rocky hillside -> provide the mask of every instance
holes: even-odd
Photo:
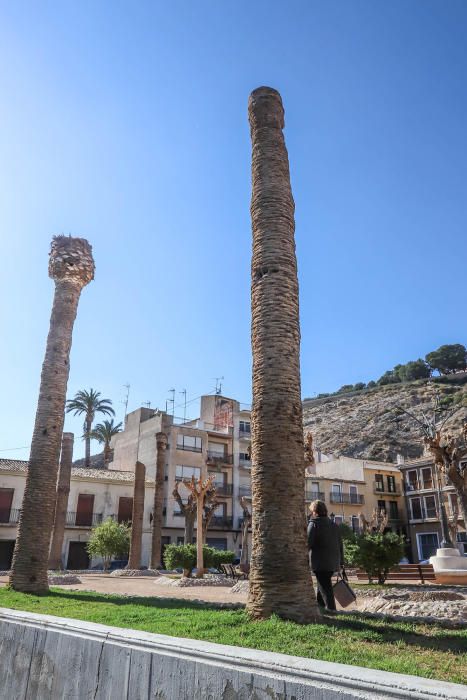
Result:
[[[304,401],[304,427],[312,430],[314,446],[324,452],[362,458],[395,461],[398,452],[408,458],[422,455],[423,447],[418,426],[405,414],[401,420],[395,420],[398,405],[421,417],[422,412],[432,415],[434,392],[438,389],[441,404],[451,410],[457,406],[463,407],[449,420],[449,426],[458,427],[467,419],[467,373],[400,384],[391,384],[344,394],[337,394],[324,398]]]

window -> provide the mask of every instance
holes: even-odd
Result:
[[[421,469],[421,472],[423,489],[431,489],[433,488],[433,484],[432,471],[431,467],[426,467]]]
[[[467,555],[467,533],[465,532],[458,532],[457,535],[457,541],[460,546],[461,554],[462,552],[462,548],[463,550],[464,555]]]
[[[199,452],[203,451],[202,450],[202,438],[183,434],[184,433],[177,433],[177,449]]]
[[[359,502],[358,495],[358,490],[356,485],[350,485],[349,488],[350,502],[351,504],[355,504]]]
[[[379,492],[383,492],[384,490],[384,479],[383,475],[379,474],[375,474],[375,490]]]
[[[407,490],[410,491],[414,491],[418,490],[418,479],[417,470],[409,470],[407,473]]]
[[[10,521],[11,507],[14,493],[14,489],[0,488],[0,523],[9,523]]]
[[[200,478],[200,467],[194,467],[182,465],[176,465],[176,475],[175,477],[176,481],[189,480],[190,481],[193,475],[196,480]]]
[[[173,516],[176,517],[183,517],[183,514],[180,507],[179,503],[176,501],[174,501]]]
[[[410,501],[412,519],[418,520],[423,519],[423,513],[422,509],[421,500],[420,498],[411,498]]]
[[[425,561],[435,554],[438,547],[438,533],[417,533],[418,550],[419,556],[420,561]]]
[[[458,512],[457,498],[457,495],[452,493],[448,495],[449,501],[449,505],[451,516],[452,514],[453,516],[456,511]]]
[[[395,493],[396,491],[396,486],[395,477],[391,475],[392,476],[387,476],[387,489],[389,493]]]
[[[133,499],[132,497],[120,497],[118,507],[118,514],[117,519],[119,523],[126,522],[131,523],[132,519]]]
[[[225,538],[207,538],[206,542],[207,546],[212,547],[219,550],[227,550],[227,539]]]
[[[208,442],[208,451],[210,455],[215,456],[213,455],[218,455],[219,457],[223,457],[226,453],[226,449],[227,447],[225,443],[212,442]]]
[[[251,426],[250,422],[244,421],[239,421],[239,430],[240,434],[244,434],[249,436],[251,433]]]
[[[334,523],[337,525],[339,525],[343,523],[343,517],[339,515],[335,515],[334,518]]]
[[[386,512],[386,504],[385,500],[378,500],[377,503],[378,510],[379,512],[383,511]]]
[[[355,533],[359,533],[360,529],[360,522],[358,516],[352,516],[351,521],[351,525],[352,529]]]
[[[91,526],[92,524],[93,517],[94,499],[94,495],[86,494],[79,494],[78,499],[76,517],[75,525],[80,526]]]
[[[244,452],[240,452],[239,455],[239,459],[240,463],[245,462],[251,462],[249,453]]]
[[[436,503],[435,496],[425,496],[424,498],[426,518],[437,518],[437,508]]]
[[[398,508],[398,503],[395,501],[390,501],[389,504],[389,516],[391,520],[397,520],[399,519]]]

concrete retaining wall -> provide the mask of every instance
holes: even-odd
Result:
[[[0,699],[5,700],[104,700],[218,700],[402,700],[467,700],[467,688],[463,686],[338,664],[172,637],[110,627],[78,621],[4,609],[0,609]]]

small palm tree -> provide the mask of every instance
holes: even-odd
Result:
[[[104,461],[105,465],[109,462],[110,454],[110,444],[112,437],[120,432],[123,424],[121,422],[114,426],[114,419],[110,420],[105,420],[101,423],[97,424],[91,431],[90,438],[95,440],[103,445]]]
[[[98,413],[114,416],[115,413],[111,405],[113,403],[108,399],[100,399],[101,393],[91,388],[89,391],[85,390],[81,390],[76,393],[74,398],[67,401],[66,406],[66,412],[75,415],[85,415],[83,430],[84,430],[83,437],[85,441],[85,466],[90,468],[90,446],[92,426],[95,416]]]

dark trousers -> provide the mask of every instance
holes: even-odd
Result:
[[[330,571],[313,571],[314,574],[317,580],[318,585],[317,600],[318,604],[325,607],[329,610],[336,610],[336,607],[332,583],[332,577],[334,572]]]

